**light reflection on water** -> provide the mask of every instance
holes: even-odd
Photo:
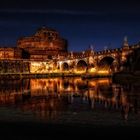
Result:
[[[37,118],[45,122],[62,123],[94,123],[98,122],[103,123],[107,120],[107,122],[111,122],[119,123],[124,120],[131,121],[136,121],[140,122],[137,118],[139,118],[140,112],[140,91],[139,84],[129,85],[121,85],[112,83],[112,79],[99,79],[83,80],[80,78],[53,78],[51,79],[27,79],[11,81],[0,81],[0,113],[4,106],[5,107],[12,109],[13,112],[17,110],[17,109],[24,113],[22,117],[26,117],[28,121],[27,111],[28,112]],[[6,119],[10,119],[10,114],[9,117],[4,118]]]

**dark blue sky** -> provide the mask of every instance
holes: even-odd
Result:
[[[1,0],[0,5],[0,45],[10,45],[15,46],[18,38],[24,36],[29,36],[35,33],[36,29],[42,26],[46,26],[51,27],[59,31],[62,37],[67,38],[69,45],[69,50],[76,51],[81,51],[87,49],[91,43],[95,48],[95,50],[102,50],[106,45],[109,48],[117,48],[121,46],[124,36],[127,36],[130,44],[136,43],[140,41],[140,5],[138,0],[129,1],[127,0],[41,0],[37,1],[33,0]]]

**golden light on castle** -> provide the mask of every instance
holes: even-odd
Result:
[[[53,70],[53,63],[48,62],[50,63],[44,62],[31,62],[30,67],[30,72],[33,73],[46,73],[54,71]]]

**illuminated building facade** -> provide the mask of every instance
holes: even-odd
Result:
[[[68,52],[67,40],[63,39],[56,30],[47,27],[43,27],[38,29],[35,34],[29,37],[23,37],[17,40],[17,46],[9,48],[3,47],[0,48],[0,73],[28,73],[83,73],[88,73],[86,72],[105,74],[126,70],[133,71],[135,66],[130,65],[134,60],[135,52],[139,52],[136,50],[140,49],[140,43],[133,45],[129,45],[126,37],[125,36],[123,44],[121,48],[102,50],[104,51],[95,52],[92,47],[86,51],[78,52]]]
[[[39,29],[38,29],[36,33],[32,36],[28,37],[24,37],[20,38],[17,42],[17,47],[13,47],[9,48],[3,47],[0,48],[0,60],[1,58],[0,65],[0,72],[3,73],[45,73],[53,69],[56,63],[56,59],[59,57],[64,58],[67,54],[68,53],[67,48],[67,40],[64,39],[60,37],[59,33],[55,30],[50,28],[43,27]]]
[[[44,27],[43,27],[39,29],[38,29],[36,33],[33,36],[29,37],[24,37],[18,40],[17,43],[17,47],[24,50],[27,55],[29,54],[30,59],[38,60],[38,59],[40,60],[45,59],[43,60],[54,58],[55,56],[62,55],[66,55],[67,53],[67,41],[65,39],[61,38],[58,32],[52,29]]]

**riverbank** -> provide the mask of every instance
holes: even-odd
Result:
[[[15,73],[17,74],[9,73],[3,73],[5,74],[0,74],[0,79],[21,79],[25,78],[23,79],[30,78],[46,78],[61,77],[78,77],[82,74],[78,74],[64,73],[45,73],[41,74],[33,73]]]
[[[105,74],[96,74],[82,73],[83,74],[79,73],[43,73],[39,74],[35,73],[15,73],[17,74],[13,73],[15,74],[11,73],[2,73],[4,74],[0,74],[0,78],[1,80],[4,79],[21,79],[25,78],[23,79],[32,78],[48,78],[63,77],[61,78],[68,77],[82,77],[80,78],[84,79],[99,78],[110,77],[113,75]]]
[[[48,78],[63,77],[61,78],[68,77],[81,77],[83,79],[101,78],[105,78],[110,77],[108,78],[112,77],[113,81],[119,83],[127,83],[140,82],[140,73],[136,73],[124,72],[117,72],[119,73],[109,74],[98,74],[84,73],[80,74],[82,73],[40,73],[42,74],[34,73],[6,73],[0,74],[0,80],[7,79],[20,79],[37,78]]]

